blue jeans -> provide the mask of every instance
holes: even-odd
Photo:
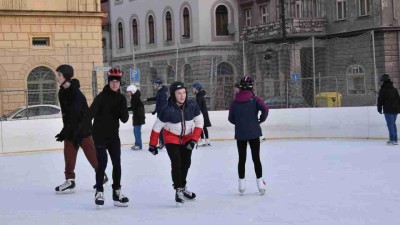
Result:
[[[137,146],[141,148],[142,148],[142,142],[141,133],[141,129],[142,125],[134,125],[133,129],[135,140],[135,146]]]
[[[397,136],[397,128],[396,124],[397,114],[384,114],[386,121],[389,133],[390,141],[398,141]]]

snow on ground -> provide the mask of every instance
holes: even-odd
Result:
[[[105,207],[101,210],[97,210],[94,203],[94,172],[85,158],[83,152],[79,152],[76,170],[77,186],[75,194],[59,195],[54,194],[54,187],[62,183],[64,179],[64,159],[61,151],[13,155],[0,155],[0,225],[50,224],[98,224],[151,224],[155,225],[168,224],[209,224],[316,225],[360,224],[400,225],[400,148],[396,146],[385,146],[384,141],[360,140],[304,140],[269,140],[261,144],[261,156],[263,165],[264,177],[267,182],[267,191],[264,196],[260,196],[256,187],[255,175],[249,150],[246,167],[247,188],[244,195],[240,196],[237,189],[237,153],[235,141],[213,142],[211,147],[194,149],[187,187],[198,195],[197,200],[185,202],[182,208],[175,208],[174,195],[170,173],[170,162],[165,149],[155,157],[146,150],[138,151],[131,151],[129,146],[123,146],[122,155],[122,192],[130,198],[130,206],[126,208],[118,208],[112,205],[111,184],[105,188]],[[111,176],[111,160],[106,171]]]

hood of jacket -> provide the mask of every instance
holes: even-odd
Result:
[[[203,96],[203,98],[206,94],[206,91],[204,90],[199,90],[201,91],[197,92],[196,97],[198,95],[199,96]]]
[[[235,99],[233,99],[237,102],[244,102],[248,101],[252,98],[254,97],[254,93],[251,91],[247,90],[243,90],[239,92],[235,95]]]

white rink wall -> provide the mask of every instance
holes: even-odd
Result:
[[[267,138],[361,138],[365,139],[370,138],[387,138],[388,134],[384,116],[378,113],[375,106],[373,107],[354,107],[332,108],[277,109],[271,109],[268,118],[262,125],[263,134]],[[12,153],[30,151],[37,151],[63,149],[63,143],[56,142],[54,136],[62,129],[62,121],[60,117],[55,119],[30,120],[16,121],[4,121],[0,122],[0,142],[1,146],[0,153]],[[209,112],[212,125],[209,129],[210,139],[233,139],[234,135],[234,126],[227,121],[228,111],[214,111]],[[121,123],[120,130],[121,141],[123,145],[132,145],[134,141],[131,117],[125,125]],[[145,145],[148,143],[151,129],[156,117],[150,114],[146,114],[146,123],[142,128],[142,139]]]

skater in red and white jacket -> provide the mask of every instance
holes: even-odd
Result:
[[[167,151],[171,161],[173,186],[176,191],[175,196],[175,200],[179,206],[184,202],[184,197],[188,199],[193,199],[196,197],[195,193],[189,191],[186,187],[186,180],[191,163],[191,159],[192,151],[195,147],[201,135],[204,122],[201,112],[196,102],[191,99],[187,99],[185,83],[179,82],[175,82],[170,85],[170,97],[167,104],[159,114],[159,116],[153,126],[150,139],[149,150],[152,154],[157,155],[158,153],[157,145],[160,132],[163,128],[164,139]]]

